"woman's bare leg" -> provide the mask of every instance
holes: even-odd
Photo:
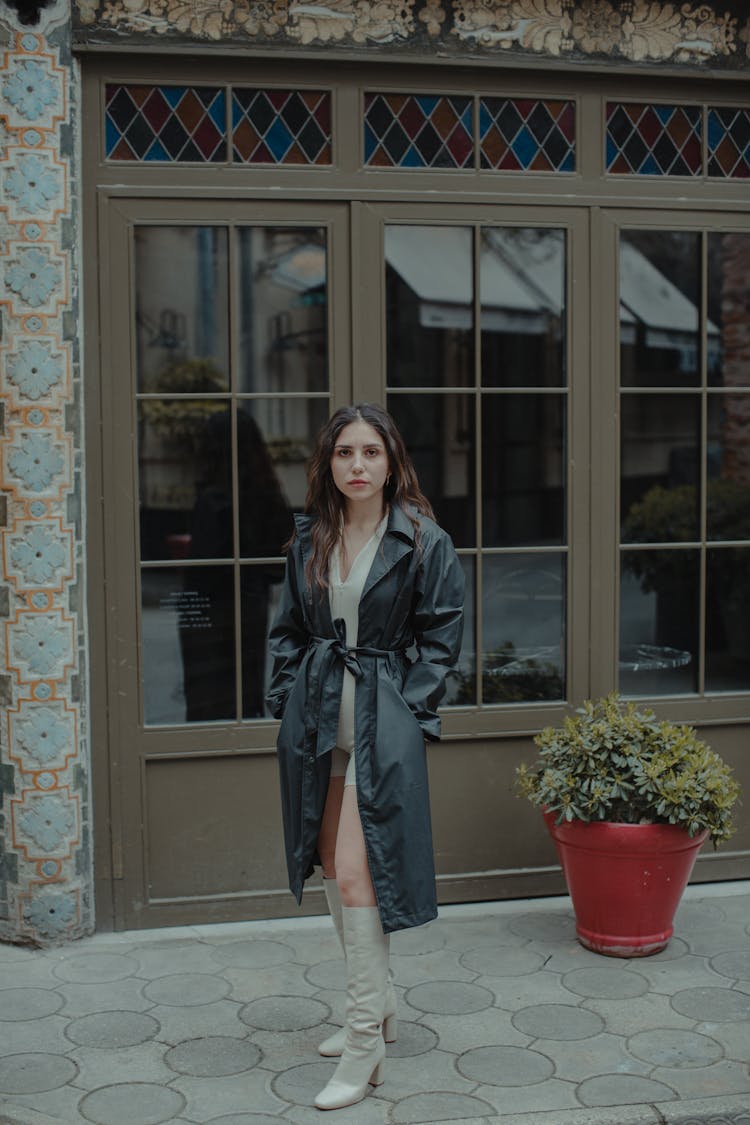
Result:
[[[336,879],[335,854],[342,800],[344,793],[344,775],[330,777],[318,841],[318,851],[324,879]]]
[[[377,905],[371,879],[357,801],[356,786],[350,785],[344,788],[340,811],[335,851],[335,871],[342,904],[347,907],[371,907]]]

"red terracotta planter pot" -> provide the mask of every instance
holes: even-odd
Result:
[[[545,821],[555,843],[575,912],[578,939],[584,946],[598,953],[629,958],[654,954],[665,948],[673,932],[673,918],[700,849],[708,835],[707,830],[691,838],[684,829],[671,825],[636,825],[605,822],[572,822],[555,825],[555,814],[544,812]]]

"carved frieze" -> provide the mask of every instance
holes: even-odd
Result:
[[[635,63],[660,62],[742,66],[750,54],[750,17],[742,3],[704,3],[675,0],[324,0],[73,0],[78,39],[119,40],[152,36],[211,41],[254,41],[260,44],[334,45],[351,48],[404,48],[424,54],[449,53],[456,57],[499,52],[567,58],[604,58]]]

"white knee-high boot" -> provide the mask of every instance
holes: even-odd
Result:
[[[323,879],[323,887],[330,913],[345,957],[346,953],[343,934],[342,907],[338,886],[335,879]],[[386,1043],[396,1042],[397,1037],[397,999],[389,971],[383,1020],[383,1034]],[[347,1029],[343,1027],[320,1043],[318,1050],[323,1057],[339,1057],[343,1052]]]
[[[382,1026],[388,971],[388,937],[384,935],[376,907],[345,907],[341,908],[347,969],[347,985],[345,1043],[339,1063],[329,1083],[314,1100],[318,1109],[335,1109],[354,1104],[364,1098],[369,1084],[378,1085],[382,1082],[382,1067],[385,1051]]]

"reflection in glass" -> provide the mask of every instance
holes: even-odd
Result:
[[[387,384],[392,387],[462,387],[474,384],[472,229],[459,227],[390,225],[385,227]]]
[[[491,394],[483,397],[482,435],[483,505],[483,540],[485,546],[562,544],[566,541],[565,498],[565,428],[566,402],[562,394]]]
[[[215,480],[227,481],[231,475],[231,442],[212,443],[210,435],[216,431],[229,435],[230,413],[226,401],[205,399],[172,398],[141,400],[138,405],[138,441],[141,553],[142,560],[166,560],[193,557],[230,557],[232,530],[231,492],[214,516],[213,525],[222,527],[220,532],[212,532],[204,521],[203,530],[195,527],[195,512],[208,507],[208,497],[216,495]],[[212,542],[226,549],[213,551]],[[228,532],[229,547],[224,543]]]
[[[449,674],[447,681],[447,690],[441,705],[450,706],[477,705],[476,688],[475,609],[475,561],[472,557],[458,556],[464,572],[466,581],[466,588],[464,606],[464,628],[461,651],[456,669]]]
[[[731,540],[750,539],[750,395],[716,393],[708,396],[708,428],[707,539],[712,540]]]
[[[229,385],[228,344],[228,261],[226,228],[211,226],[136,226],[134,234],[136,310],[137,387],[140,393],[201,393],[227,390]]]
[[[293,528],[290,509],[302,512],[307,488],[306,463],[312,452],[316,436],[328,417],[328,399],[295,399],[240,400],[238,412],[238,477],[240,524],[240,553],[242,557],[280,556]]]
[[[245,563],[240,568],[240,578],[242,713],[243,719],[261,718],[266,714],[265,706],[267,633],[270,621],[270,608],[275,599],[284,575],[284,563],[265,563],[255,564]]]
[[[706,691],[750,691],[750,549],[717,549],[707,551],[706,590],[707,611],[706,632]]]
[[[327,390],[327,321],[328,317],[326,231],[319,227],[283,227],[260,226],[242,228],[238,233],[240,280],[240,337],[239,390],[246,392],[272,391],[301,393]]]
[[[142,574],[142,665],[145,721],[147,725],[230,720],[236,717],[233,572],[231,566],[195,566],[143,569]]]
[[[407,395],[389,395],[387,406],[400,430],[416,470],[421,488],[432,504],[439,523],[451,536],[456,547],[473,546],[475,533],[475,434],[473,400],[469,395],[431,394]]]
[[[630,387],[684,387],[699,385],[701,360],[700,333],[700,234],[682,231],[644,230],[622,232],[620,242],[620,336],[621,384]],[[715,325],[709,324],[709,339],[716,335]]]
[[[677,548],[668,550],[626,550],[621,556],[620,613],[620,690],[627,695],[659,695],[690,692],[697,690],[699,621],[700,617],[699,586],[699,550]]]
[[[540,228],[484,228],[481,232],[480,281],[482,343],[482,382],[484,386],[562,386],[566,384],[564,331],[565,321],[565,231]]]
[[[708,235],[708,379],[710,385],[722,385],[726,387],[750,387],[750,350],[748,346],[748,322],[747,311],[750,304],[750,234],[735,231],[721,234],[713,233]]]
[[[698,395],[628,395],[621,396],[621,500],[622,540],[626,542],[671,542],[696,540],[699,536],[699,500],[700,400]]]
[[[555,553],[519,554],[485,556],[483,563],[482,619],[483,627],[483,655],[482,695],[484,703],[507,703],[563,699],[565,695],[565,604],[566,560],[564,555]]]

